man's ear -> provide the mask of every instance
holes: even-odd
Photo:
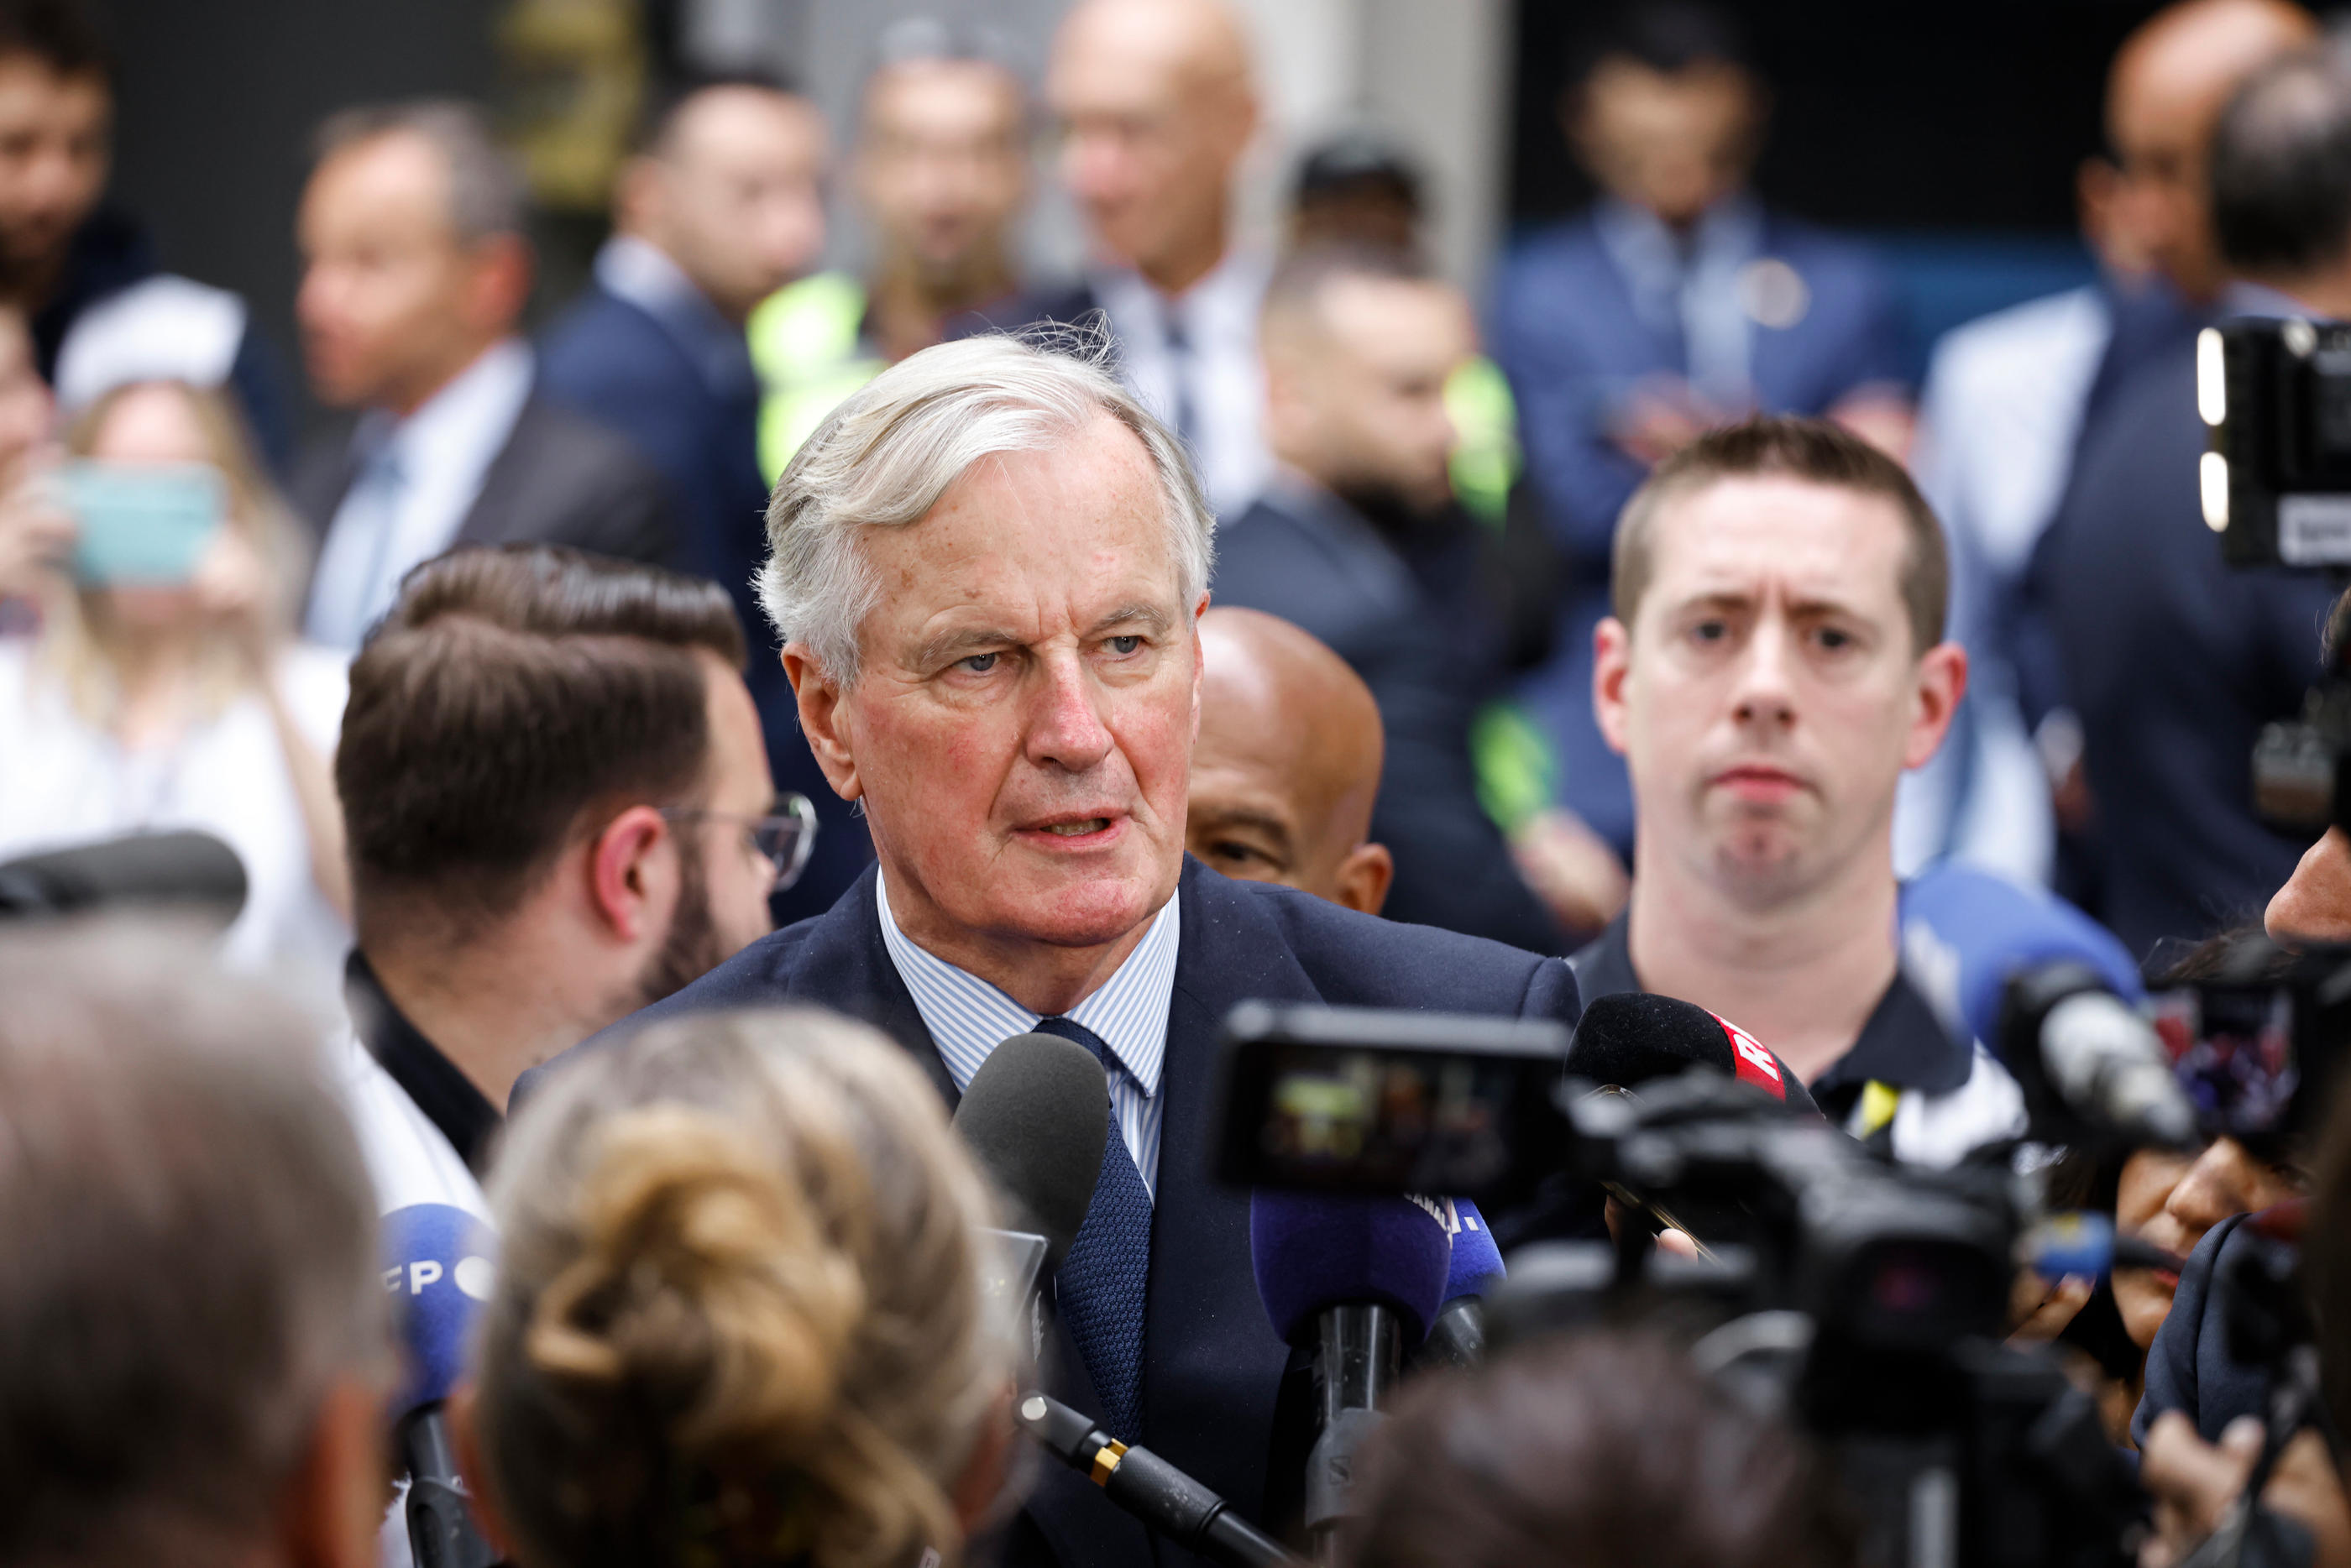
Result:
[[[862,794],[852,734],[844,721],[847,692],[811,658],[803,643],[788,641],[779,654],[789,680],[794,690],[801,728],[814,755],[834,792],[844,800],[857,800]]]
[[[614,228],[640,235],[660,226],[663,170],[653,157],[640,153],[624,161],[614,181],[611,218]]]
[[[1196,744],[1202,716],[1205,671],[1205,655],[1199,635],[1200,622],[1210,604],[1210,595],[1204,591],[1193,609],[1188,632],[1191,640],[1194,663],[1194,671],[1191,682],[1191,709],[1190,737],[1193,743]]]
[[[1375,916],[1381,912],[1392,885],[1394,871],[1393,856],[1384,845],[1368,842],[1357,846],[1343,861],[1334,877],[1338,896],[1335,901],[1351,909]]]
[[[1927,651],[1920,659],[1917,673],[1914,713],[1902,756],[1905,768],[1920,767],[1932,758],[1947,733],[1968,684],[1968,657],[1962,646],[1948,639]]]
[[[589,846],[588,877],[590,902],[597,918],[623,943],[636,943],[666,921],[673,909],[681,878],[674,854],[663,854],[664,846],[678,854],[684,849],[659,811],[648,805],[629,807],[611,819]]]
[[[477,331],[501,331],[510,328],[526,310],[533,285],[536,262],[528,241],[519,234],[501,234],[485,237],[471,247],[471,278],[464,296],[465,311]]]
[[[333,1380],[319,1402],[308,1441],[280,1500],[278,1525],[282,1561],[298,1568],[376,1568],[378,1538],[383,1516],[387,1466],[383,1424],[383,1389],[368,1379],[347,1375]]]
[[[1611,615],[1600,620],[1593,633],[1595,653],[1593,680],[1594,714],[1600,730],[1610,749],[1621,755],[1627,752],[1629,741],[1629,714],[1626,687],[1629,676],[1631,631],[1623,622]]]
[[[499,1501],[489,1484],[489,1475],[484,1460],[477,1423],[478,1394],[470,1377],[453,1389],[445,1404],[445,1414],[460,1476],[464,1481],[474,1522],[486,1543],[491,1546],[501,1563],[514,1562],[510,1538],[504,1524]]]

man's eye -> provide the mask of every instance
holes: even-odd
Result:
[[[1144,639],[1139,635],[1113,636],[1106,640],[1106,645],[1113,653],[1123,657],[1136,652]]]
[[[1835,628],[1823,628],[1818,634],[1818,640],[1823,649],[1834,651],[1845,649],[1853,645],[1855,639],[1850,632]]]
[[[969,656],[958,661],[958,667],[974,673],[986,673],[993,669],[1000,656],[998,652],[988,652]]]
[[[1210,846],[1210,854],[1213,858],[1244,864],[1253,861],[1264,861],[1270,865],[1270,857],[1263,855],[1253,846],[1235,841],[1217,841]]]
[[[1690,634],[1693,639],[1704,643],[1717,642],[1727,637],[1729,629],[1726,623],[1719,619],[1707,619],[1692,625]]]

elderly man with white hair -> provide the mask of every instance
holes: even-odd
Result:
[[[875,1023],[911,1053],[951,1104],[998,1042],[1040,1027],[1087,1044],[1108,1070],[1113,1127],[1090,1213],[1058,1276],[1044,1370],[1049,1388],[1216,1489],[1247,1517],[1264,1518],[1278,1388],[1290,1356],[1255,1299],[1247,1195],[1212,1183],[1213,1057],[1221,1020],[1246,999],[1422,1009],[1576,1021],[1578,992],[1565,964],[1491,942],[1379,920],[1281,886],[1228,880],[1185,856],[1186,784],[1202,680],[1197,621],[1207,604],[1214,525],[1177,440],[1092,357],[991,337],[932,348],[900,362],[841,407],[799,450],[772,496],[762,589],[814,753],[839,794],[864,804],[880,864],[828,913],[781,930],[616,1031],[678,1012],[813,1002]],[[1151,1561],[1142,1529],[1081,1477],[1056,1469],[1043,1477],[1007,1541],[1007,1563],[1086,1564]],[[1192,1561],[1163,1542],[1159,1561]]]

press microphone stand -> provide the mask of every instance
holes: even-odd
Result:
[[[1308,1458],[1304,1491],[1304,1517],[1318,1563],[1336,1563],[1340,1525],[1351,1515],[1350,1495],[1361,1448],[1381,1421],[1380,1407],[1389,1400],[1400,1376],[1402,1333],[1395,1310],[1383,1304],[1349,1304],[1326,1309],[1319,1314],[1317,1353],[1314,1360],[1320,1432]]]

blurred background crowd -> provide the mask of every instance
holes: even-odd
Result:
[[[1372,836],[1394,853],[1388,916],[1571,952],[1622,909],[1634,827],[1626,773],[1593,721],[1593,657],[1617,512],[1650,466],[1708,427],[1752,410],[1826,414],[1910,464],[1949,533],[1970,690],[1949,743],[1905,784],[1895,829],[1902,872],[1953,857],[2067,895],[2143,957],[2259,912],[2304,847],[2254,814],[2244,759],[2262,723],[2293,714],[2314,670],[2325,585],[2250,573],[2223,577],[2195,512],[2189,350],[2231,287],[2205,196],[2204,144],[2230,92],[2262,61],[2319,38],[2321,21],[2281,0],[1973,6],[1896,20],[1862,5],[1573,7],[1368,0],[1080,8],[1029,0],[934,7],[828,0],[443,0],[397,8],[5,0],[0,25],[0,854],[147,826],[202,826],[236,846],[253,883],[232,950],[330,973],[350,938],[332,762],[347,661],[411,567],[457,543],[548,541],[678,567],[721,583],[753,629],[767,487],[830,409],[883,366],[945,337],[1055,324],[1111,337],[1123,379],[1189,441],[1223,532],[1217,602],[1270,611],[1313,631],[1370,684],[1388,740]],[[777,784],[816,800],[824,829],[779,920],[826,909],[872,856],[858,818],[823,787],[764,634],[747,668]],[[1284,850],[1237,830],[1193,845],[1221,870],[1271,876]]]

